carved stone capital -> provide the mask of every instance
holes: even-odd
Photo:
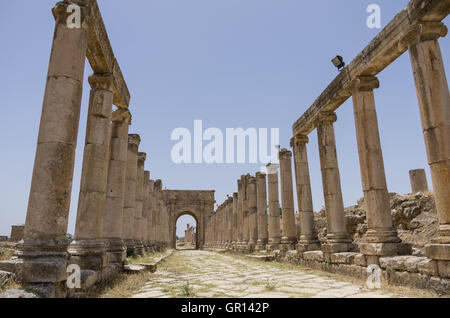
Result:
[[[279,160],[286,159],[291,159],[292,156],[292,152],[285,148],[284,148],[280,150],[279,155]]]
[[[359,76],[358,78],[354,80],[351,86],[351,90],[356,90],[361,92],[366,91],[371,91],[375,89],[379,88],[380,84],[378,78],[374,76]]]
[[[251,184],[255,184],[256,182],[256,178],[252,176],[251,175],[248,179],[248,183]]]
[[[408,30],[403,33],[399,41],[399,50],[403,51],[412,45],[425,41],[434,40],[438,39],[440,37],[444,37],[448,34],[448,29],[443,22],[426,21],[422,21],[418,23],[410,26]]]
[[[110,74],[91,74],[93,75],[89,76],[88,81],[90,85],[92,90],[104,90],[111,91],[112,93],[114,86],[114,77]]]
[[[129,134],[128,137],[128,143],[131,144],[135,144],[133,145],[139,146],[139,145],[141,141],[141,139],[139,135],[137,134]]]
[[[317,119],[317,124],[319,124],[319,125],[326,122],[327,123],[333,123],[337,121],[337,115],[333,112],[329,111],[325,111],[320,113]]]
[[[256,178],[259,179],[257,178],[261,179],[265,179],[266,178],[266,174],[265,173],[257,172],[255,175]]]
[[[128,122],[129,126],[131,124],[132,116],[129,110],[127,109],[119,108],[112,113],[112,122],[120,123],[121,122]]]
[[[147,154],[144,152],[139,152],[138,155],[138,161],[145,161],[147,157]]]
[[[290,146],[293,148],[294,148],[299,145],[303,145],[308,143],[309,141],[309,139],[307,135],[302,134],[298,134],[291,138],[290,142]]]

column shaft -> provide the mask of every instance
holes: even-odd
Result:
[[[278,165],[272,164],[267,164],[268,178],[268,196],[269,200],[268,223],[268,250],[277,249],[279,244],[281,243],[280,218],[279,192],[278,189]]]
[[[256,173],[257,191],[257,207],[258,233],[257,250],[264,250],[268,241],[267,214],[267,202],[266,179],[266,175],[262,173]]]
[[[282,234],[281,243],[289,249],[293,248],[295,243],[297,242],[297,237],[295,220],[294,203],[293,192],[292,169],[292,165],[291,161],[292,153],[286,149],[282,149],[279,153],[280,167],[281,192],[282,202]]]

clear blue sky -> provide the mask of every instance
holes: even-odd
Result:
[[[142,136],[141,150],[148,153],[147,167],[153,179],[162,178],[164,187],[172,189],[215,189],[218,204],[237,189],[236,181],[241,174],[258,172],[260,165],[240,164],[205,164],[175,165],[170,158],[171,147],[176,143],[170,140],[171,131],[178,127],[193,128],[194,119],[202,119],[205,127],[230,128],[280,128],[281,146],[288,147],[292,124],[313,102],[337,73],[329,60],[337,54],[342,55],[347,62],[354,58],[380,30],[366,27],[366,7],[372,2],[382,6],[382,26],[407,5],[408,0],[352,0],[342,1],[328,0],[310,1],[288,0],[131,0],[98,0],[113,48],[131,92],[132,131]],[[0,234],[10,235],[10,225],[24,223],[26,211],[54,24],[51,10],[56,0],[25,1],[3,0],[0,12],[0,25],[2,45],[0,52],[0,80],[2,119],[0,145],[2,152],[0,159]],[[429,175],[416,95],[409,58],[407,53],[379,75],[381,86],[375,93],[389,191],[403,193],[410,192],[408,170],[424,167]],[[362,195],[352,105],[350,99],[337,112],[339,118],[335,127],[344,200],[346,205],[354,204]],[[85,81],[70,217],[69,232],[73,233],[78,197],[89,89]],[[319,210],[323,204],[323,198],[316,135],[312,133],[308,147],[315,209]],[[440,40],[445,66],[449,70],[450,40],[446,38]],[[178,233],[183,233],[187,221],[183,221]],[[86,77],[93,72],[86,66]]]

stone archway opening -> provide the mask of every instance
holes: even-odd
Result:
[[[176,240],[175,249],[198,249],[200,248],[198,231],[199,233],[199,223],[197,218],[194,213],[188,212],[181,212],[178,216],[174,223],[175,227],[173,232],[176,233]]]

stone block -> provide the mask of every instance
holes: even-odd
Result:
[[[15,279],[15,274],[11,272],[1,271],[0,269],[0,288],[4,287],[5,286],[9,283],[13,282]]]
[[[349,249],[349,244],[345,243],[329,243],[325,244],[322,244],[321,247],[322,252],[327,253],[336,253],[347,252]]]
[[[437,260],[438,270],[439,277],[450,278],[450,261]]]
[[[422,274],[433,276],[437,276],[438,274],[437,260],[433,260],[426,258],[425,259],[421,261],[417,264],[418,272]]]
[[[331,254],[331,260],[333,263],[342,264],[353,264],[354,262],[354,260],[355,256],[359,253],[349,252],[344,252],[340,253],[335,253]]]
[[[367,262],[365,254],[355,253],[354,260],[354,264],[358,266],[363,266],[363,267],[367,266]]]
[[[324,256],[322,251],[309,251],[303,253],[303,258],[306,260],[310,261],[314,261],[323,262],[324,260]]]
[[[55,283],[65,281],[67,277],[67,273],[66,269],[67,265],[67,261],[65,259],[49,258],[37,258],[35,259],[27,259],[22,261],[19,267],[20,269],[19,273],[16,273],[19,279],[24,282],[31,283]]]
[[[91,270],[82,270],[80,274],[81,285],[81,289],[85,290],[93,286],[100,280],[100,276],[98,273],[98,272]]]
[[[38,298],[38,296],[36,294],[26,291],[22,289],[9,289],[2,293],[0,293],[0,298],[12,298],[16,299],[23,298]]]
[[[359,244],[360,252],[365,255],[384,256],[397,255],[398,251],[398,243],[361,243]]]
[[[426,256],[431,259],[440,260],[450,260],[450,244],[430,244],[425,246]]]

